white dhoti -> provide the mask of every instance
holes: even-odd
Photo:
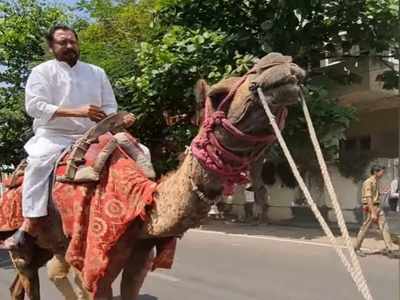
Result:
[[[22,196],[22,208],[23,216],[27,218],[36,218],[46,216],[48,213],[49,190],[50,184],[50,177],[61,152],[75,141],[76,137],[53,137],[35,136],[28,141],[24,148],[28,154],[27,165],[24,178]]]
[[[55,153],[55,154],[45,157],[38,158],[28,157],[27,161],[28,163],[25,172],[22,195],[22,212],[24,217],[30,218],[34,218],[46,216],[49,197],[49,191],[50,177],[57,159],[60,153]]]

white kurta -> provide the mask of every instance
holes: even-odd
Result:
[[[23,217],[39,217],[47,215],[47,210],[49,187],[49,179],[55,163],[58,157],[62,151],[85,133],[85,132],[96,123],[87,118],[69,117],[59,117],[53,118],[54,113],[59,107],[66,108],[76,108],[88,105],[97,105],[107,114],[117,111],[117,105],[111,85],[104,71],[98,67],[78,61],[73,68],[66,63],[55,60],[51,60],[35,67],[27,80],[25,103],[27,114],[34,118],[33,129],[35,134],[26,144],[24,148],[28,154],[28,164],[23,185]]]

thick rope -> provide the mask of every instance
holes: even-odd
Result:
[[[350,264],[347,258],[344,254],[341,248],[331,230],[321,214],[301,176],[286,144],[283,138],[280,130],[276,123],[275,118],[270,109],[267,101],[260,87],[257,91],[263,106],[269,119],[279,143],[286,157],[294,175],[311,209],[315,215],[324,232],[327,236],[345,267],[350,274],[358,289],[366,300],[373,300],[373,299],[367,285],[358,262],[357,257],[351,257],[353,264]],[[354,261],[357,261],[355,264]],[[354,264],[355,270],[353,267]]]
[[[350,253],[350,256],[353,267],[359,281],[359,285],[370,298],[365,299],[372,299],[364,276],[358,259],[354,249],[353,244],[348,232],[340,205],[328,171],[328,169],[318,140],[305,99],[302,96],[302,107],[312,143],[317,157],[326,188],[328,192],[330,198],[335,212],[338,223],[340,229],[346,245]]]

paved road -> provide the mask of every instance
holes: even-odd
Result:
[[[180,243],[174,270],[152,273],[145,283],[140,300],[177,300],[181,299],[200,300],[208,299],[229,300],[351,300],[362,299],[335,253],[333,249],[322,243],[305,241],[301,239],[292,240],[283,238],[232,235],[203,231],[190,231]],[[375,300],[399,300],[399,261],[376,255],[372,255],[360,260]],[[7,269],[8,262],[0,258],[0,300],[9,299],[8,289],[13,273],[13,269]],[[62,299],[54,288],[45,278],[45,270],[42,270],[42,298],[46,300]]]

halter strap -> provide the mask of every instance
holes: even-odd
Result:
[[[254,66],[248,73],[241,78],[229,92],[219,105],[216,111],[212,113],[211,100],[208,96],[205,103],[205,117],[201,127],[201,133],[192,141],[191,148],[193,154],[205,169],[218,175],[222,181],[224,188],[224,194],[228,195],[233,193],[235,185],[248,182],[248,172],[250,163],[259,157],[264,147],[275,142],[276,138],[274,134],[260,135],[253,135],[247,134],[238,129],[226,116],[224,108],[233,101],[234,96],[239,88],[247,79],[250,74],[256,73],[256,69]],[[255,147],[259,146],[260,150],[249,157],[243,157],[239,156],[223,146],[219,141],[215,134],[215,127],[221,127],[235,138],[247,143],[251,144]],[[287,115],[287,109],[283,107],[276,113],[277,122],[280,128],[283,129]],[[265,69],[277,65],[279,63],[274,63],[262,68]]]

